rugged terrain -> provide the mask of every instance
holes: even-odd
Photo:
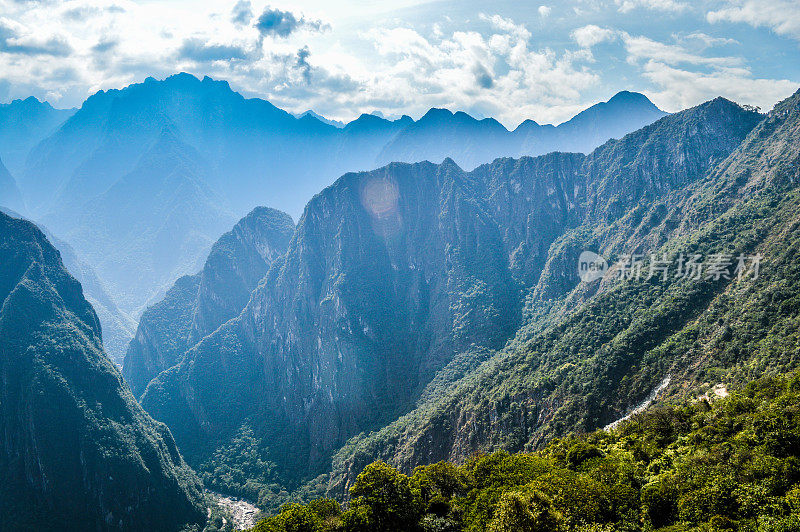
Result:
[[[206,518],[198,479],[184,462],[167,427],[151,419],[136,402],[118,370],[103,352],[98,317],[84,297],[80,284],[64,269],[59,253],[34,224],[0,213],[0,382],[0,475],[4,479],[0,488],[1,528],[9,530],[39,530],[53,528],[64,530],[155,530],[176,531],[188,524],[201,524]]]
[[[397,452],[394,461],[409,466],[512,443],[511,435],[524,434],[525,421],[514,417],[498,428],[492,418],[448,417],[435,426],[427,416],[437,407],[455,416],[459,404],[442,402],[447,398],[465,400],[465,408],[481,410],[493,403],[468,397],[465,386],[507,358],[509,350],[493,356],[510,338],[519,343],[582,302],[598,289],[577,286],[577,256],[586,245],[606,252],[600,243],[621,245],[641,226],[654,227],[656,214],[642,219],[652,206],[656,213],[734,152],[763,117],[720,98],[665,118],[617,141],[610,141],[589,155],[555,153],[533,158],[500,159],[467,173],[450,159],[442,163],[392,164],[372,172],[347,174],[308,203],[285,257],[276,261],[241,313],[187,351],[179,364],[154,378],[141,400],[144,408],[171,427],[185,453],[218,487],[270,499],[276,491],[329,470],[331,455],[338,452],[329,489],[339,494],[373,456]],[[257,448],[257,462],[235,458],[244,441]],[[403,433],[409,410],[413,418],[432,425]],[[239,481],[223,481],[219,475],[230,470],[243,475]],[[644,380],[625,394],[649,393]],[[370,437],[348,438],[389,424],[387,428]],[[497,440],[484,443],[482,430],[493,434],[496,426]],[[547,424],[531,423],[541,435]]]

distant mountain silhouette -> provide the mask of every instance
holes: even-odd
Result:
[[[47,102],[41,102],[32,96],[23,100],[19,99],[7,104],[0,104],[0,156],[13,175],[20,176],[24,168],[26,159],[32,148],[45,138],[55,132],[58,127],[75,112],[75,109],[55,109]]]
[[[295,116],[298,118],[302,118],[305,116],[310,116],[325,124],[341,128],[345,126],[345,123],[337,120],[328,119],[318,114],[312,110],[308,110]]]
[[[342,127],[331,125],[313,111],[304,113],[298,118],[259,98],[247,99],[232,90],[227,82],[178,74],[161,81],[151,78],[120,90],[101,91],[91,97],[54,133],[37,144],[29,153],[24,169],[15,176],[30,216],[43,222],[90,261],[125,313],[137,314],[181,275],[196,271],[210,245],[233,221],[258,205],[268,205],[298,216],[307,201],[345,172],[370,170],[390,161],[442,160],[449,156],[466,169],[502,157],[556,150],[588,150],[613,135],[620,136],[664,115],[642,95],[618,96],[561,126],[539,126],[531,122],[511,132],[494,119],[478,120],[462,112],[433,109],[416,122],[407,116],[392,121],[368,113]],[[158,164],[147,164],[148,153],[167,130],[183,155],[168,155]],[[183,167],[184,179],[177,179],[173,170],[175,160],[195,161]],[[139,168],[143,164],[150,169],[146,179]]]
[[[531,120],[526,120],[513,131],[509,131],[496,120],[489,118],[478,120],[463,112],[453,113],[444,109],[432,109],[419,120],[402,130],[384,149],[378,157],[379,162],[386,164],[395,161],[411,162],[425,160],[440,162],[446,157],[450,157],[463,168],[470,169],[501,156],[537,156],[555,151],[588,153],[611,138],[619,138],[646,125],[666,115],[642,94],[622,91],[607,102],[596,104],[560,125],[541,125]]]

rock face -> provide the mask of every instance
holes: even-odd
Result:
[[[284,254],[295,229],[294,223],[289,215],[270,208],[258,207],[237,223],[231,231],[225,234],[214,244],[201,272],[180,278],[161,301],[147,309],[142,316],[135,337],[131,342],[126,353],[123,372],[134,393],[139,396],[153,377],[176,364],[189,348],[225,322],[237,316],[246,305],[251,293],[276,259]]]
[[[252,426],[287,479],[303,478],[325,469],[330,454],[354,434],[376,428],[410,408],[434,376],[459,353],[477,348],[500,348],[522,324],[526,295],[532,294],[546,271],[546,283],[565,291],[576,283],[572,278],[548,268],[551,248],[563,235],[602,213],[602,223],[611,223],[620,212],[603,206],[625,204],[621,192],[636,196],[631,201],[666,195],[703,173],[732,150],[761,117],[722,100],[668,117],[637,133],[607,144],[590,155],[555,153],[535,158],[501,159],[465,173],[451,159],[441,163],[393,164],[372,172],[345,175],[308,204],[285,257],[274,264],[241,313],[191,348],[180,363],[152,381],[141,402],[153,416],[168,423],[190,459],[199,461],[246,422]],[[668,164],[674,178],[662,181],[650,170]],[[681,155],[681,145],[702,147],[700,152]]]
[[[198,479],[183,461],[167,427],[152,420],[135,401],[117,369],[103,353],[97,316],[84,298],[80,284],[65,271],[58,253],[32,223],[0,214],[0,353],[0,477],[0,508],[4,529],[123,530],[178,530],[188,524],[202,524],[206,518]]]
[[[551,438],[573,431],[592,431],[625,416],[645,400],[673,396],[696,398],[704,383],[732,383],[750,380],[753,373],[779,373],[795,368],[800,294],[800,233],[798,222],[800,172],[800,91],[764,116],[743,111],[722,98],[667,118],[592,153],[583,166],[589,192],[583,199],[585,217],[552,244],[541,275],[525,305],[530,318],[503,350],[466,377],[425,396],[414,411],[376,433],[352,439],[335,458],[329,489],[341,497],[366,464],[382,458],[408,471],[417,465],[446,459],[460,461],[479,451],[532,449]],[[577,279],[577,257],[582,249],[594,250],[613,260],[628,252],[677,259],[680,253],[699,253],[706,268],[716,255],[732,257],[728,276],[715,277],[707,270],[698,278],[679,277],[674,261],[667,277],[620,280],[618,273],[589,283]],[[750,270],[741,280],[734,271],[739,256],[763,258],[758,276]]]

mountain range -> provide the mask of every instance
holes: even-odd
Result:
[[[524,123],[511,133],[495,121],[434,108],[418,121],[365,115],[343,127],[323,123],[310,112],[298,119],[261,100],[245,100],[220,82],[183,75],[97,94],[33,149],[16,181],[25,207],[53,225],[53,234],[7,210],[0,214],[0,485],[1,529],[192,530],[205,525],[213,505],[201,488],[251,499],[264,509],[282,509],[260,529],[283,532],[302,522],[316,530],[553,530],[571,523],[630,524],[631,529],[709,525],[720,530],[766,523],[764,511],[790,530],[797,499],[796,377],[759,378],[796,371],[800,301],[800,90],[765,115],[722,98],[648,121],[655,112],[640,95],[624,92],[557,127]],[[259,175],[266,168],[286,180],[294,157],[298,187],[320,185],[322,171],[364,163],[365,170],[347,172],[312,196],[295,225],[292,214],[268,207],[245,208],[270,187]],[[107,330],[118,350],[132,327],[128,312],[148,301],[120,371],[102,349]],[[528,138],[529,150],[544,149],[548,142],[583,150],[519,156],[512,139]],[[325,498],[303,507],[288,502],[322,497],[351,502],[345,510]],[[377,165],[382,159],[420,158],[426,152],[435,160]],[[639,416],[654,401],[681,405]],[[727,396],[727,387],[745,389],[716,406],[710,396]],[[647,123],[625,134],[630,119]],[[627,108],[628,117],[605,118]],[[613,129],[620,137],[599,141]]]
[[[25,144],[0,144],[0,157],[7,161],[27,207],[14,209],[48,226],[92,265],[121,309],[137,318],[148,304],[157,300],[177,277],[198,270],[215,240],[238,219],[257,205],[269,205],[297,217],[308,200],[344,172],[372,169],[391,161],[443,160],[446,155],[468,168],[503,155],[533,155],[559,149],[589,151],[609,138],[630,132],[665,115],[643,96],[624,92],[559,126],[539,126],[530,121],[511,132],[492,119],[477,120],[466,114],[434,109],[417,121],[405,116],[393,121],[366,114],[341,127],[327,123],[309,112],[298,118],[258,98],[247,99],[232,90],[226,82],[180,74],[158,81],[152,78],[119,90],[101,91],[87,99],[79,110],[58,112],[32,99],[11,103],[0,133],[16,125],[30,130]],[[63,122],[53,132],[48,131],[59,118]]]
[[[208,484],[257,498],[265,505],[281,502],[277,490],[297,488],[343,496],[366,464],[379,457],[406,469],[444,459],[461,460],[478,451],[529,449],[566,430],[591,430],[624,415],[668,377],[665,394],[682,394],[715,373],[734,379],[739,361],[760,359],[758,354],[732,356],[713,363],[701,354],[693,371],[679,370],[691,362],[670,342],[696,328],[694,317],[711,310],[719,293],[748,286],[727,281],[613,283],[611,278],[585,284],[578,276],[578,258],[582,250],[595,250],[612,261],[628,253],[755,253],[757,242],[776,240],[793,226],[790,206],[769,203],[796,184],[797,145],[788,141],[800,122],[797,94],[766,117],[721,98],[663,118],[620,139],[608,141],[588,155],[558,152],[536,157],[502,158],[467,172],[449,158],[440,163],[394,163],[374,171],[347,174],[309,201],[284,256],[275,260],[240,314],[200,340],[148,384],[140,401],[147,411],[170,426],[184,453]],[[235,457],[245,436],[265,466],[254,471]],[[753,226],[753,212],[738,209],[762,209],[763,221]],[[233,483],[225,471],[237,470],[243,480]],[[652,353],[672,349],[676,354],[661,358]]]

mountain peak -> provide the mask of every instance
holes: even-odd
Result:
[[[437,120],[441,120],[453,117],[454,115],[451,111],[445,108],[432,108],[424,114],[420,119],[419,122]]]
[[[648,97],[641,93],[624,90],[617,93],[605,103],[612,104],[644,105],[656,107]]]

